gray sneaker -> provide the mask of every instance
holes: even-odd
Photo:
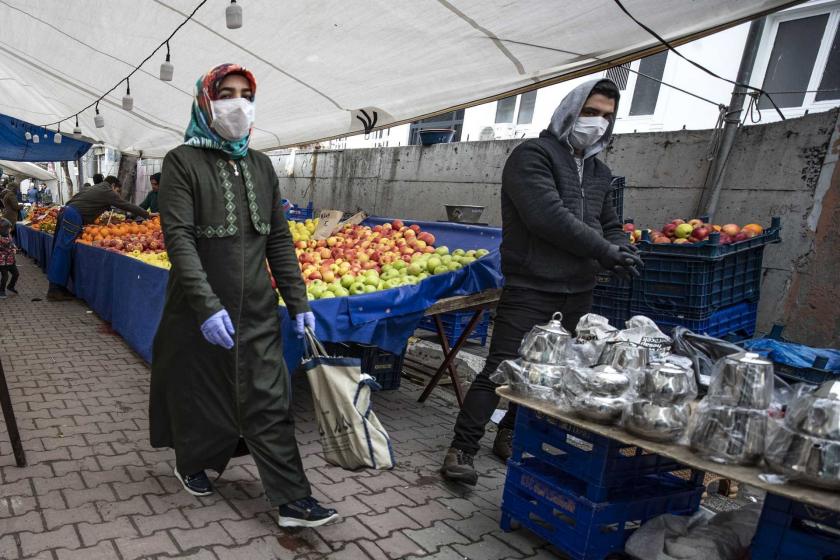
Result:
[[[475,470],[473,463],[474,456],[459,449],[450,447],[448,450],[441,468],[441,473],[445,479],[452,481],[474,486],[476,485],[478,476]]]

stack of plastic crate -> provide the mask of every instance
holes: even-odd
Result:
[[[474,311],[456,311],[448,313],[441,314],[440,317],[444,332],[446,334],[450,347],[453,347],[473,317]],[[483,312],[482,317],[476,325],[468,339],[478,343],[483,346],[485,345],[488,337],[490,317],[489,312]],[[433,317],[423,317],[418,325],[419,329],[425,330],[437,333],[437,329]]]
[[[507,532],[516,523],[532,531],[575,560],[601,560],[612,551],[621,551],[631,533],[647,520],[665,513],[687,515],[697,511],[703,490],[703,472],[689,469],[672,460],[575,427],[543,415],[531,409],[519,407],[513,443],[513,455],[509,462],[502,502],[501,528]]]
[[[753,538],[752,551],[752,559],[799,560],[828,560],[840,558],[840,512],[827,510],[819,507],[807,505],[768,493],[762,511],[757,530]]]

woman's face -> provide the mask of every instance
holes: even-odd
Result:
[[[245,98],[251,100],[253,99],[253,92],[248,80],[244,76],[237,74],[232,74],[225,77],[219,86],[218,99],[222,100],[226,99]]]

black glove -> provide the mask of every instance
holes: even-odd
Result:
[[[643,266],[642,260],[634,253],[624,250],[617,245],[611,244],[607,252],[601,256],[598,260],[603,268],[610,271],[614,271],[618,267],[626,268],[638,266]]]
[[[634,244],[623,244],[619,246],[620,250],[629,254],[633,254],[635,255],[639,253],[639,251],[638,247]]]

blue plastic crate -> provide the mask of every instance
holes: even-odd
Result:
[[[776,495],[767,494],[757,530],[752,543],[752,559],[799,560],[840,560],[840,513],[799,503]]]
[[[761,235],[735,244],[721,245],[711,239],[699,244],[655,244],[645,241],[637,244],[645,266],[640,270],[641,276],[633,281],[633,309],[639,307],[665,313],[678,313],[696,316],[707,314],[722,308],[747,301],[757,301],[759,297],[763,254],[766,244],[779,242],[781,226],[778,218],[773,218],[772,225]]]
[[[651,309],[640,308],[631,304],[631,315],[641,314],[650,317],[667,335],[674,326],[683,326],[696,333],[703,334],[719,338],[733,338],[741,339],[750,337],[755,333],[758,303],[751,303],[747,302],[731,306],[700,317],[677,313],[661,313]]]
[[[607,318],[614,327],[623,328],[625,321],[631,317],[630,304],[632,293],[632,282],[621,279],[609,272],[604,272],[597,275],[597,283],[593,291],[593,297],[592,312]]]
[[[533,459],[519,463],[510,460],[502,500],[501,529],[510,531],[514,521],[543,538],[575,560],[601,560],[611,551],[622,550],[627,539],[634,530],[653,517],[667,513],[682,515],[693,514],[698,508],[704,487],[669,476],[651,476],[624,485],[610,502],[593,502],[584,496],[585,488],[581,482]]]
[[[332,355],[361,359],[361,371],[374,377],[383,390],[393,390],[400,388],[402,368],[405,354],[405,348],[401,354],[394,354],[381,349],[376,346],[356,343],[346,343],[324,342],[325,349]]]
[[[474,315],[474,311],[457,311],[439,315],[450,347],[453,347],[463,332]],[[468,339],[479,343],[483,346],[485,345],[488,337],[490,314],[484,311],[482,317],[476,325]],[[425,330],[437,333],[434,318],[430,316],[428,317],[423,317],[418,325],[419,329]]]
[[[305,208],[294,204],[286,213],[287,220],[301,221],[314,218],[314,212],[313,203],[309,202]]]
[[[591,501],[603,501],[609,498],[611,493],[632,481],[651,475],[661,475],[689,468],[673,460],[653,453],[647,453],[639,447],[624,444],[615,440],[589,432],[522,406],[518,411],[513,442],[512,461],[519,462],[533,457],[546,465],[556,468],[582,482],[584,489],[582,493]],[[702,483],[704,472],[692,470],[692,479],[696,485]]]

